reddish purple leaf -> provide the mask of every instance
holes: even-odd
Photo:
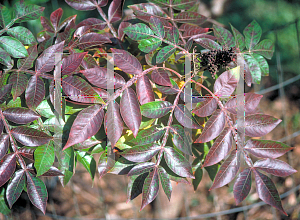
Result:
[[[277,190],[276,187],[271,179],[267,176],[261,173],[255,169],[253,169],[255,175],[256,187],[259,198],[268,204],[276,208],[280,211],[287,216],[287,214],[284,210],[282,206],[281,200],[280,198]]]
[[[8,154],[4,156],[4,157],[0,162],[0,187],[4,185],[10,178],[14,172],[16,167],[16,154]]]
[[[193,113],[200,117],[206,117],[212,114],[217,108],[217,103],[216,99],[212,98],[205,98],[205,101],[198,104],[196,108],[194,109],[193,109],[192,113]]]
[[[180,23],[190,23],[199,25],[205,22],[207,19],[206,17],[195,12],[187,11],[186,12],[182,12],[175,16],[174,20]]]
[[[126,16],[122,21],[119,26],[118,31],[118,37],[122,42],[123,40],[125,35],[124,30],[127,27],[132,25],[132,23],[130,21],[134,19],[135,19],[135,17],[131,15],[130,16]]]
[[[62,88],[64,92],[71,100],[84,103],[97,103],[97,94],[94,90],[93,87],[82,78],[81,77],[70,75],[72,76],[67,77],[62,80]]]
[[[115,163],[115,160],[109,157],[110,155],[110,153],[112,149],[110,148],[108,148],[108,154],[107,156],[105,152],[104,151],[101,155],[98,162],[98,168],[97,166],[98,172],[100,176],[99,178],[103,177],[110,169],[114,167]]]
[[[20,72],[14,72],[10,75],[8,83],[11,84],[12,84],[12,91],[14,102],[16,99],[16,98],[20,96],[25,90],[27,86],[28,81],[27,77],[24,73]]]
[[[152,81],[156,83],[157,84],[164,86],[172,86],[172,84],[169,78],[169,76],[167,72],[168,71],[166,71],[162,69],[156,69],[152,72],[151,77]]]
[[[1,134],[0,137],[0,160],[4,157],[8,150],[9,144],[9,135],[7,134]]]
[[[107,86],[110,85],[114,85],[114,89],[120,88],[121,87],[126,84],[126,83],[123,77],[116,73],[114,73],[114,77],[110,79],[107,73],[107,68],[101,67],[95,67],[93,68],[83,70],[79,71],[84,74],[84,75],[88,80],[88,81],[94,85],[104,89],[107,89]]]
[[[233,191],[236,204],[237,205],[245,199],[249,193],[251,188],[251,168],[246,168],[239,174],[233,187]]]
[[[228,127],[222,131],[222,132],[219,137],[215,140],[213,145],[210,149],[207,155],[203,164],[203,167],[210,166],[211,166],[219,162],[227,156],[232,146],[232,133],[230,128]]]
[[[2,134],[4,126],[4,124],[1,118],[0,119],[0,136]],[[1,111],[1,110],[0,109],[0,111]]]
[[[15,123],[20,124],[26,124],[32,122],[40,117],[40,115],[30,109],[25,108],[21,107],[17,107],[13,108],[10,108],[6,109],[3,113],[6,119]]]
[[[55,62],[55,57],[56,53],[62,53],[63,51],[64,42],[65,41],[61,42],[52,46],[51,46],[45,50],[44,51],[39,57],[36,61],[35,68],[35,70],[37,74],[49,72],[54,68]]]
[[[117,142],[122,135],[123,129],[123,121],[121,117],[120,112],[119,104],[115,102],[111,102],[108,104],[107,113],[106,111],[107,116],[107,120],[105,125],[107,132],[107,136],[111,143],[111,146],[114,147]]]
[[[194,26],[191,28],[186,29],[184,33],[183,32],[183,37],[185,38],[189,38],[194,36],[198,36],[200,38],[205,36],[201,36],[200,34],[205,34],[207,32],[207,28],[197,27],[199,26]]]
[[[33,163],[34,161],[34,153],[35,149],[33,148],[28,148],[24,147],[19,149],[18,148],[18,153],[24,157],[32,161]]]
[[[65,41],[65,44],[68,44],[70,41],[71,40],[70,35],[72,36],[72,34],[75,29],[75,19],[72,19],[66,26],[63,32],[59,32],[57,35],[57,37],[55,41],[55,44],[59,43],[63,41]]]
[[[88,52],[83,52],[85,53],[75,53],[68,56],[67,58],[63,59],[62,67],[61,72],[62,75],[69,75],[75,71],[77,70],[77,69],[80,65],[84,57]]]
[[[58,8],[58,9],[51,13],[50,18],[50,20],[55,31],[56,32],[60,31],[59,30],[59,23],[62,16],[63,12],[62,8]]]
[[[268,159],[265,159],[259,160],[255,162],[254,167],[259,169],[276,176],[285,177],[297,172],[297,170],[293,169],[290,165],[280,160],[267,158]]]
[[[52,137],[41,131],[37,130],[36,129],[24,126],[18,126],[20,127],[15,127],[15,128],[11,130],[11,132],[15,139],[23,145],[33,147],[43,145],[49,142],[52,138]]]
[[[164,158],[168,166],[173,172],[182,177],[184,177],[195,178],[192,173],[192,169],[190,164],[184,156],[176,151],[176,150],[170,147],[164,147]]]
[[[77,16],[78,15],[74,15],[72,16],[71,16],[67,18],[63,21],[61,22],[58,29],[60,30],[67,25],[73,21],[75,21],[75,20]]]
[[[159,178],[163,189],[169,201],[170,201],[171,197],[172,189],[171,180],[170,182],[169,174],[167,173],[163,167],[159,166],[158,169]]]
[[[29,56],[23,59],[18,59],[17,66],[19,71],[24,70],[25,70],[29,69],[33,67],[33,64],[38,55],[37,49],[37,45],[34,45],[32,46],[27,49],[28,55]]]
[[[136,137],[142,120],[142,117],[137,97],[133,89],[132,88],[128,88],[124,90],[120,103],[120,112],[124,121],[127,126],[133,133],[134,137]]]
[[[283,155],[287,152],[293,149],[293,148],[280,142],[273,141],[267,140],[250,140],[252,139],[248,140],[244,148],[246,150],[252,154],[257,157],[264,158],[275,158],[279,157]]]
[[[238,82],[236,77],[230,70],[221,74],[215,82],[214,87],[214,94],[217,96],[230,96],[234,91],[237,85],[237,81]]]
[[[240,167],[240,162],[237,158],[241,157],[240,156],[240,152],[236,152],[236,150],[232,150],[230,154],[225,161],[224,161],[215,177],[213,184],[209,190],[219,188],[227,184],[233,180],[237,173]]]
[[[149,76],[144,75],[144,76],[138,78],[136,85],[136,90],[139,101],[141,105],[142,105],[149,102],[155,101],[154,93],[152,89],[152,86],[148,77]]]
[[[261,114],[256,114],[254,115],[250,115],[245,117],[245,121],[244,125],[245,135],[252,137],[261,137],[267,134],[273,130],[281,121],[280,119],[275,118],[272,116]],[[243,128],[237,128],[240,129],[242,133],[243,132]],[[237,122],[239,125],[239,120]]]
[[[114,54],[114,61],[115,65],[121,69],[123,71],[127,73],[135,75],[143,72],[142,66],[141,65],[137,58],[132,55],[128,52],[124,50],[116,49],[111,49]]]
[[[64,150],[71,146],[82,142],[88,139],[97,133],[101,126],[103,120],[104,114],[104,112],[100,105],[93,105],[86,108],[79,113],[76,118],[71,128],[68,140],[66,144],[63,149]]]
[[[196,43],[197,43],[206,49],[213,50],[220,50],[223,48],[220,45],[213,40],[207,37],[202,36],[202,37],[197,38],[193,38]]]
[[[57,168],[53,166],[51,166],[50,169],[43,174],[39,176],[47,177],[60,176],[64,176],[64,174]]]
[[[140,211],[147,205],[153,201],[156,197],[158,195],[159,189],[159,183],[158,170],[156,167],[152,172],[151,171],[145,180],[143,187],[142,196],[142,203]]]
[[[77,10],[84,11],[92,10],[96,9],[97,5],[92,1],[90,0],[65,0],[67,4],[71,6],[73,8]]]
[[[212,140],[217,137],[221,133],[225,126],[225,112],[221,110],[216,110],[206,123],[206,124],[201,134],[195,142],[196,143],[204,143]]]
[[[218,26],[214,24],[213,26],[214,34],[217,38],[219,43],[220,42],[223,47],[230,48],[234,47],[236,45],[235,43],[235,39],[231,33],[231,32],[224,28],[220,26]]]
[[[9,97],[11,93],[12,88],[12,84],[7,84],[0,88],[0,104],[4,103]]]
[[[110,23],[113,23],[122,19],[122,10],[124,1],[122,0],[113,0],[110,5],[108,11],[108,19]]]
[[[103,7],[107,5],[108,1],[109,0],[98,0],[98,5],[101,7]]]
[[[154,144],[147,144],[149,145],[135,146],[129,149],[127,149],[123,152],[121,153],[121,157],[122,156],[128,160],[135,162],[145,162],[149,160],[155,156],[159,151],[161,149],[160,145]]]
[[[9,207],[12,208],[12,206],[20,196],[25,186],[25,170],[23,169],[16,171],[13,177],[9,183],[7,187],[6,196]]]
[[[41,25],[43,26],[44,30],[48,31],[49,32],[54,33],[55,31],[53,26],[49,20],[50,19],[44,18],[46,17],[41,16]]]
[[[145,163],[141,163],[133,167],[128,174],[128,176],[139,175],[143,173],[150,172],[155,166],[156,168],[156,164],[152,162],[143,162]]]
[[[244,96],[245,101],[241,103],[238,104],[237,101],[237,97],[234,97],[229,100],[225,105],[226,110],[233,114],[237,114],[237,111],[238,107],[243,107],[244,110],[246,115],[251,113],[255,112],[258,105],[260,101],[263,96],[258,94],[252,93],[246,93],[242,96]],[[239,95],[237,96],[241,96],[243,95]]]
[[[101,34],[95,33],[88,33],[82,36],[77,44],[77,46],[81,49],[86,49],[97,46],[100,46],[106,43],[111,43],[111,40],[107,37]]]
[[[87,54],[82,61],[82,63],[81,64],[84,69],[90,69],[96,67],[98,67],[98,65],[95,59],[89,54]]]
[[[27,106],[31,109],[36,109],[38,105],[42,102],[45,95],[45,90],[44,83],[42,79],[42,78],[37,75],[35,75],[31,77],[29,81],[26,89],[25,96]]]
[[[48,196],[47,190],[45,185],[43,182],[43,181],[38,178],[33,176],[30,172],[26,171],[27,187],[27,193],[29,198],[33,205],[40,209],[45,215]]]
[[[76,27],[77,28],[73,36],[80,37],[85,34],[92,29],[99,30],[103,30],[107,25],[106,23],[99,19],[95,18],[88,18],[79,23]]]
[[[192,115],[190,111],[182,104],[178,104],[175,109],[174,113],[175,117],[179,123],[185,127],[192,129],[199,129],[203,127],[199,125],[197,121]]]
[[[185,133],[184,129],[182,126],[178,125],[172,125],[169,130],[172,135],[172,139],[173,143],[178,149],[184,153],[192,156],[192,145],[193,141],[191,135]]]

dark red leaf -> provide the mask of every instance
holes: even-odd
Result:
[[[16,154],[6,154],[2,160],[1,159],[0,166],[0,187],[6,183],[10,178],[14,172],[16,167]]]
[[[62,8],[58,8],[58,9],[51,13],[50,18],[50,20],[55,31],[56,32],[60,31],[59,30],[58,27],[59,29],[59,23],[62,16],[63,12]]]
[[[285,177],[297,172],[297,170],[293,169],[290,165],[280,160],[267,158],[268,159],[265,159],[259,160],[255,162],[254,167],[276,176]]]
[[[88,69],[96,67],[98,67],[98,65],[96,61],[90,54],[86,54],[86,55],[82,61],[82,63],[81,64],[84,69]]]
[[[85,34],[92,29],[99,30],[103,30],[107,25],[106,23],[99,19],[95,18],[88,18],[79,23],[76,27],[77,28],[73,36],[80,37]]]
[[[47,177],[60,176],[64,176],[64,174],[57,168],[53,166],[51,166],[50,169],[43,174],[39,176]]]
[[[72,73],[77,70],[77,69],[80,65],[84,57],[88,52],[83,52],[85,53],[75,53],[68,56],[67,58],[63,59],[62,67],[61,72],[62,75],[68,75]]]
[[[236,152],[236,150],[232,150],[230,154],[225,161],[224,161],[215,177],[213,184],[209,190],[219,188],[227,184],[233,180],[237,173],[240,167],[240,162],[238,159],[240,156],[240,152]]]
[[[129,88],[125,89],[122,95],[120,103],[120,112],[124,121],[127,126],[133,133],[134,137],[136,137],[142,120],[142,117],[139,104],[137,98],[136,94],[132,88]]]
[[[252,93],[246,93],[242,95],[237,95],[240,96],[244,96],[244,101],[238,104],[237,101],[237,97],[234,97],[229,100],[225,105],[226,110],[233,114],[237,114],[237,111],[238,107],[242,107],[245,112],[246,115],[251,113],[255,112],[258,105],[260,101],[263,96],[258,94]]]
[[[164,191],[167,196],[168,200],[170,201],[172,191],[172,187],[171,182],[169,176],[169,175],[165,170],[163,167],[159,166],[158,171],[159,177],[162,187]]]
[[[219,137],[215,140],[213,145],[210,149],[207,155],[203,164],[203,167],[210,166],[211,166],[219,162],[227,156],[232,146],[232,133],[230,128],[228,127],[222,131],[222,132]]]
[[[41,16],[41,25],[43,26],[44,30],[48,31],[49,32],[54,33],[55,31],[53,26],[50,22],[49,19],[45,18],[46,17]]]
[[[96,7],[97,5],[90,0],[65,0],[67,4],[71,6],[72,7],[77,10],[84,11],[92,10],[96,9]]]
[[[42,145],[48,143],[52,138],[52,137],[41,131],[37,130],[36,129],[24,126],[20,126],[11,130],[12,135],[14,136],[17,141],[26,146],[28,146],[33,147]]]
[[[81,49],[86,49],[97,46],[100,46],[106,43],[111,43],[111,40],[107,37],[101,34],[95,33],[88,33],[82,36],[77,44],[77,46]]]
[[[216,110],[206,123],[206,124],[201,134],[195,142],[196,143],[204,143],[212,140],[217,137],[221,133],[225,126],[225,112],[221,110]]]
[[[113,0],[110,5],[108,11],[108,18],[110,19],[108,19],[110,23],[113,23],[117,21],[121,20],[122,16],[122,10],[124,1],[122,0]]]
[[[123,121],[121,117],[120,112],[119,104],[115,102],[111,102],[108,104],[107,113],[106,111],[107,117],[107,119],[105,127],[106,127],[107,132],[107,136],[111,143],[111,146],[114,147],[117,142],[122,135],[123,129]]]
[[[38,55],[37,49],[37,45],[34,45],[32,46],[27,49],[28,55],[29,56],[23,59],[18,59],[17,66],[19,70],[19,71],[24,70],[25,70],[29,69],[33,67],[33,64]]]
[[[32,161],[33,163],[34,159],[34,153],[35,149],[33,148],[28,148],[24,147],[19,149],[18,150],[19,154],[28,159]]]
[[[4,103],[7,100],[10,95],[12,88],[12,84],[8,84],[6,85],[1,88],[0,89],[0,104]]]
[[[173,172],[182,177],[184,177],[195,178],[192,173],[191,165],[183,155],[177,152],[177,151],[170,147],[164,147],[164,157],[166,162],[168,166]]]
[[[45,50],[44,51],[39,57],[36,61],[35,68],[36,74],[49,72],[54,68],[55,63],[55,59],[56,53],[62,53],[63,51],[64,41],[63,41],[59,43],[52,46],[51,46]],[[59,61],[58,59],[57,62]]]
[[[9,206],[11,209],[13,204],[14,204],[21,194],[25,186],[25,170],[23,169],[16,171],[13,177],[9,183],[7,187],[6,196]]]
[[[175,146],[180,150],[186,154],[191,155],[192,155],[192,145],[193,141],[191,136],[190,134],[186,134],[183,128],[179,125],[172,125],[170,128],[170,132],[172,135],[172,140]]]
[[[0,160],[4,157],[8,150],[9,144],[9,135],[7,134],[1,134],[0,137]]]
[[[62,80],[62,88],[64,92],[68,97],[69,98],[74,101],[86,103],[96,103],[97,101],[97,94],[94,90],[92,86],[86,82],[83,78],[76,76],[70,75],[72,76],[67,77]]]
[[[151,162],[143,162],[145,163],[141,163],[132,168],[128,174],[128,176],[139,175],[143,173],[150,172],[156,165],[155,163]]]
[[[152,89],[152,86],[148,77],[149,76],[144,75],[144,76],[138,78],[136,85],[136,90],[139,101],[141,105],[142,105],[149,102],[155,101],[154,93]]]
[[[149,160],[155,156],[159,151],[161,149],[160,145],[154,144],[147,144],[149,145],[138,146],[132,147],[134,148],[127,149],[123,152],[121,153],[121,157],[122,156],[128,160],[135,162],[145,162]]]
[[[104,89],[105,89],[109,88],[106,86],[110,85],[114,85],[114,89],[116,89],[122,87],[126,83],[123,77],[116,73],[112,73],[115,75],[113,77],[109,77],[107,68],[101,67],[96,67],[92,68],[79,71],[84,74],[84,75],[88,80],[90,82],[94,85]]]
[[[72,34],[75,29],[75,19],[73,19],[68,23],[67,24],[63,32],[59,32],[57,35],[57,37],[55,41],[55,44],[59,43],[63,41],[65,41],[65,44],[68,44],[70,42]]]
[[[17,107],[13,108],[10,108],[6,109],[3,113],[6,119],[15,123],[20,124],[26,124],[38,119],[40,116],[40,115],[33,111],[29,109],[21,107]]]
[[[112,158],[110,153],[112,149],[110,147],[107,152],[109,152],[108,153],[107,157],[105,152],[104,151],[101,155],[99,159],[98,165],[97,169],[100,176],[99,178],[103,177],[110,169],[114,167],[115,163],[114,157],[113,156]]]
[[[192,115],[190,111],[182,104],[180,104],[176,106],[174,113],[175,117],[179,123],[185,127],[192,129],[199,129],[203,127],[199,125],[197,121]]]
[[[0,136],[2,134],[4,126],[4,124],[1,118],[0,119]],[[0,111],[1,111],[1,110],[0,109]]]
[[[280,119],[275,118],[272,116],[261,114],[256,114],[254,115],[246,116],[244,120],[245,120],[244,125],[246,127],[237,129],[241,129],[242,133],[244,129],[245,132],[245,135],[252,137],[261,137],[267,134],[273,130],[281,121]],[[237,124],[239,124],[239,120],[238,118]]]
[[[119,26],[118,31],[118,37],[122,42],[123,40],[125,35],[124,30],[127,27],[133,24],[132,23],[131,21],[135,19],[135,17],[131,15],[130,16],[126,16],[122,21]]]
[[[96,91],[96,92],[100,97],[101,98],[105,101],[107,100],[109,96],[107,91],[96,87],[93,87],[94,91]]]
[[[37,75],[35,75],[31,77],[29,81],[26,89],[25,96],[27,106],[31,109],[36,109],[37,107],[42,101],[45,95],[45,90],[44,83],[42,79],[42,78]]]
[[[130,74],[136,75],[142,73],[143,71],[142,67],[138,59],[128,52],[124,50],[116,49],[111,49],[111,50],[114,54],[114,64],[118,67],[123,71]]]
[[[145,180],[142,193],[142,203],[141,208],[140,210],[144,209],[143,208],[154,200],[158,194],[159,188],[159,184],[158,169],[156,168],[151,172],[150,172],[148,176]]]
[[[200,117],[206,117],[212,114],[217,108],[217,103],[216,99],[212,98],[205,98],[205,101],[198,104],[196,108],[194,109],[193,109],[192,113],[193,113]]]
[[[157,84],[164,86],[172,86],[172,84],[169,78],[169,76],[167,72],[168,71],[166,71],[162,69],[156,69],[152,72],[151,77],[152,81],[156,83]]]
[[[220,50],[223,48],[220,45],[213,40],[207,37],[208,36],[210,35],[205,35],[207,36],[202,36],[198,38],[193,38],[196,43],[197,43],[206,49],[213,50]]]
[[[244,149],[251,153],[252,154],[257,157],[264,158],[275,158],[279,157],[283,155],[290,150],[293,149],[293,148],[280,142],[273,141],[267,140],[251,140],[251,139],[247,141],[247,142]]]
[[[80,143],[88,139],[97,133],[101,126],[104,116],[104,112],[100,105],[92,105],[85,109],[80,112],[77,116],[71,128],[68,140],[66,144],[63,149],[65,150],[67,148],[75,144]]]
[[[28,81],[27,77],[24,73],[20,72],[14,72],[10,75],[9,80],[9,84],[12,84],[12,91],[14,102],[16,99],[16,98],[20,96],[25,90],[27,86]]]
[[[233,191],[236,204],[237,205],[245,199],[249,193],[251,188],[251,168],[246,168],[239,174],[233,187]]]
[[[221,97],[224,96],[230,96],[234,91],[237,85],[237,78],[232,71],[229,70],[221,74],[215,82],[214,87],[214,94]]]
[[[40,209],[45,215],[48,196],[47,190],[45,184],[38,178],[33,176],[30,172],[26,171],[27,181],[27,193],[29,198],[33,205]]]
[[[276,208],[281,211],[281,212],[287,216],[287,214],[284,210],[282,206],[281,200],[279,196],[278,192],[274,184],[271,179],[267,176],[261,173],[255,169],[253,169],[255,175],[256,187],[259,198],[268,204]]]
[[[75,21],[75,20],[77,16],[78,15],[74,15],[72,16],[71,16],[67,18],[63,21],[61,22],[58,29],[60,30],[67,25],[74,21]]]
[[[188,23],[195,24],[199,25],[205,22],[207,19],[206,17],[197,13],[198,12],[184,11],[186,12],[182,12],[175,16],[174,20],[177,22],[182,23]]]

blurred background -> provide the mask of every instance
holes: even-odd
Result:
[[[126,196],[128,180],[127,176],[117,176],[109,174],[100,179],[96,178],[93,184],[90,177],[83,167],[78,166],[75,175],[64,189],[55,178],[45,180],[48,186],[49,197],[46,216],[30,204],[26,194],[22,194],[22,198],[14,205],[11,216],[6,217],[0,214],[0,219],[118,219],[138,218],[179,219],[215,219],[219,220],[234,219],[300,219],[300,199],[299,194],[300,174],[298,173],[286,178],[272,177],[282,197],[283,206],[289,215],[288,217],[283,216],[276,210],[261,202],[255,190],[255,184],[253,184],[250,194],[241,205],[236,207],[232,191],[233,185],[232,183],[219,189],[208,191],[212,183],[206,172],[196,193],[191,185],[174,184],[171,202],[167,200],[166,196],[160,191],[157,200],[140,212],[141,196],[132,201],[126,203]],[[231,24],[241,32],[254,19],[259,23],[263,31],[262,39],[272,39],[275,43],[275,53],[269,62],[270,68],[270,76],[262,78],[261,84],[252,86],[248,91],[257,92],[264,95],[260,105],[263,112],[284,120],[271,133],[262,138],[266,139],[279,140],[295,148],[281,158],[299,171],[300,165],[300,112],[300,30],[300,0],[254,0],[250,1],[232,0],[201,0],[198,12],[222,24],[228,29]],[[25,1],[45,7],[44,16],[49,18],[51,12],[61,7],[64,12],[62,19],[77,14],[76,23],[90,17],[100,18],[97,11],[77,11],[69,6],[62,0],[27,0]],[[36,35],[42,28],[39,20],[22,23]],[[130,13],[128,5],[142,3],[147,1],[125,0],[124,13]],[[1,1],[5,6],[12,6],[15,1]],[[206,22],[205,26],[209,27],[213,24]]]

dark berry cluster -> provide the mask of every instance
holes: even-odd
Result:
[[[213,77],[219,69],[227,67],[229,63],[236,60],[236,55],[234,52],[233,48],[229,48],[231,49],[216,50],[212,50],[208,52],[202,53],[199,55],[198,55],[196,59],[199,60],[195,62],[200,62],[200,68],[204,67],[205,69],[203,70],[208,70],[212,73]]]

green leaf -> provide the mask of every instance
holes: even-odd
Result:
[[[168,59],[176,50],[176,48],[172,45],[168,45],[170,46],[166,46],[161,49],[158,53],[156,58],[156,62],[159,63],[161,63]]]
[[[130,179],[128,186],[127,195],[127,202],[134,199],[135,198],[142,193],[142,191],[145,180],[149,173],[147,172],[148,173],[144,173],[138,176],[131,176]]]
[[[44,100],[37,106],[36,110],[40,115],[45,117],[48,118],[53,117],[54,115],[54,114],[51,109],[50,105],[49,105],[47,100]]]
[[[203,173],[203,169],[202,171],[201,166],[199,166],[195,171],[194,173],[195,179],[192,180],[193,188],[194,186],[194,191],[196,191],[198,186],[199,186],[200,183],[202,179]]]
[[[30,5],[25,2],[21,1],[20,1],[16,3],[13,8],[14,8],[14,18],[17,20],[14,22],[18,23],[26,21],[38,19],[41,16],[44,9],[44,7],[42,7],[35,5]]]
[[[248,55],[244,55],[244,57],[249,67],[252,78],[252,82],[258,84],[260,84],[261,78],[261,71],[260,66],[257,60],[252,56]]]
[[[0,4],[0,24],[3,29],[8,25],[11,20],[11,15],[9,9],[3,5]]]
[[[170,41],[172,44],[177,45],[179,41],[179,32],[177,28],[176,27],[172,27],[169,31],[168,29],[167,32],[166,40]]]
[[[166,130],[159,125],[156,125],[144,130],[142,130],[140,131],[135,139],[133,139],[129,142],[138,145],[143,145],[152,143],[158,140],[162,137]]]
[[[249,48],[250,52],[259,41],[261,37],[262,33],[262,30],[259,24],[254,20],[243,30],[245,31],[243,31],[245,38],[245,43],[248,50]]]
[[[18,98],[14,101],[15,100],[10,100],[7,104],[3,103],[4,104],[0,104],[0,107],[2,110],[3,111],[9,108],[17,107],[21,107],[22,106],[20,97],[16,97]]]
[[[1,48],[0,49],[0,63],[6,66],[7,66],[8,69],[11,69],[13,67],[14,63],[10,56],[6,51]]]
[[[170,128],[170,132],[172,135],[172,140],[174,144],[178,149],[186,154],[192,155],[192,145],[193,141],[191,136],[190,135],[186,135],[182,126],[178,125],[172,125]]]
[[[154,102],[149,102],[145,104],[144,104],[140,107],[141,109],[141,114],[146,117],[151,118],[160,118],[167,114],[173,107],[171,103],[166,101],[152,101]]]
[[[82,152],[78,151],[76,152],[78,161],[83,165],[90,174],[92,179],[93,181],[94,179],[94,178],[96,170],[96,162],[93,157],[93,156],[85,152]]]
[[[253,52],[261,55],[268,59],[271,59],[273,55],[273,53],[275,49],[274,44],[271,40],[267,39],[264,40],[260,42],[260,43],[256,45],[252,51]]]
[[[240,50],[241,52],[244,49],[245,45],[245,40],[243,35],[235,28],[231,25],[231,27],[235,40],[236,48],[237,46]]]
[[[142,23],[137,23],[139,24],[132,25],[125,28],[124,31],[129,37],[130,38],[134,40],[139,40],[146,39],[150,37],[155,37],[153,32],[147,25]]]
[[[252,56],[258,63],[261,70],[261,71],[262,76],[268,76],[269,74],[269,66],[266,60],[263,56],[256,54],[252,54]]]
[[[219,42],[223,45],[224,45],[228,48],[234,47],[235,45],[235,43],[233,35],[226,29],[222,27],[215,25],[213,25],[214,33],[214,34],[217,38]]]
[[[0,198],[0,213],[2,213],[4,215],[8,215],[12,212],[11,211],[7,205],[6,206],[5,197],[5,188],[2,187],[1,189]]]
[[[209,176],[212,181],[213,181],[218,171],[220,166],[221,165],[217,164],[211,166],[205,167],[205,169],[208,173]]]
[[[158,194],[159,188],[159,180],[157,168],[156,168],[151,172],[150,172],[148,176],[146,178],[143,186],[142,197],[142,205],[140,210],[144,209],[143,208],[154,200]]]
[[[144,39],[139,42],[138,48],[142,51],[146,53],[147,53],[151,52],[155,50],[161,45],[162,41],[160,39],[156,38],[150,38],[148,39]]]
[[[23,58],[27,56],[28,56],[27,50],[25,48],[22,43],[18,40],[14,38],[7,36],[4,36],[0,37],[0,47],[1,47],[9,54],[13,57],[16,58]]]
[[[43,174],[50,169],[50,168],[53,164],[55,159],[54,149],[52,141],[49,142],[49,143],[38,147],[34,152],[35,164],[34,162],[35,169],[36,167],[37,176],[39,176]]]
[[[165,170],[163,167],[159,166],[158,171],[159,176],[162,187],[169,201],[170,201],[172,190],[172,186],[170,180],[169,175]]]
[[[8,34],[17,39],[22,43],[25,44],[30,45],[36,43],[36,40],[33,34],[27,28],[20,26],[16,26],[18,27],[14,27],[7,30],[7,34]]]

